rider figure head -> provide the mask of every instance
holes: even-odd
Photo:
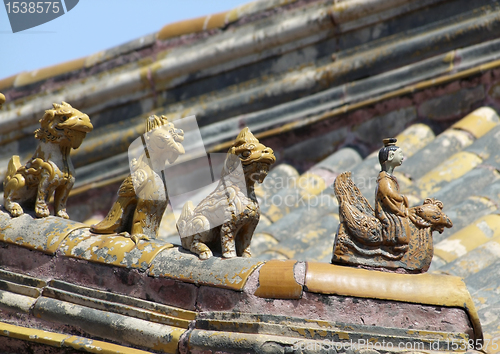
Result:
[[[386,172],[392,174],[394,168],[401,165],[403,161],[404,157],[401,149],[395,145],[398,139],[395,138],[387,138],[383,140],[384,146],[379,152],[379,161],[381,166],[381,170]]]

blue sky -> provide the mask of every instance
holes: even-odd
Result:
[[[110,48],[147,34],[159,31],[166,24],[181,20],[224,11],[234,8],[252,0],[81,0],[73,9],[62,16],[39,26],[13,34],[8,20],[6,7],[0,4],[0,79],[25,71],[29,71],[90,55],[101,50]],[[28,2],[37,0],[16,0]]]

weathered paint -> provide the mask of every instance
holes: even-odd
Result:
[[[337,213],[331,213],[331,212],[317,218],[316,220],[312,220],[307,224],[297,225],[302,227],[294,229],[292,227],[286,238],[282,233],[279,239],[283,242],[271,247],[270,250],[286,256],[288,259],[297,259],[299,253],[312,246],[319,244],[321,248],[326,246],[331,252],[330,248],[339,224],[339,217]],[[295,217],[300,217],[302,216],[295,215]],[[302,260],[306,260],[308,259],[300,258]]]
[[[398,174],[403,175],[415,181],[419,179],[427,173],[433,166],[436,167],[456,153],[460,152],[464,148],[472,144],[473,140],[468,133],[460,130],[452,129],[447,129],[434,139],[431,139],[427,144],[417,151],[414,150],[412,155],[406,155],[412,152],[407,149],[402,149],[406,157],[401,167],[396,170]],[[435,153],[439,150],[439,154]]]
[[[464,255],[457,258],[439,268],[439,271],[445,272],[465,278],[486,268],[500,259],[500,236],[498,236],[489,241],[469,251]]]
[[[475,154],[482,158],[485,162],[496,157],[500,148],[500,124],[495,124],[489,131],[485,132],[483,136],[465,149],[463,150]]]
[[[80,58],[74,60],[36,70],[29,72],[23,72],[17,75],[14,84],[13,82],[14,87],[19,87],[29,85],[46,79],[52,77],[56,77],[63,74],[78,70],[84,67],[85,62],[85,58]]]
[[[457,258],[466,255],[468,252],[500,235],[500,215],[496,214],[491,214],[480,218],[471,224],[435,245],[435,254],[447,262],[451,262]]]
[[[225,24],[225,19],[228,12],[224,12],[216,14],[204,16],[188,20],[185,20],[169,24],[160,29],[160,30],[156,35],[158,40],[164,40],[175,37],[181,36],[187,34],[194,33],[221,27]]]
[[[484,162],[462,176],[453,180],[444,186],[438,191],[432,195],[432,197],[441,201],[445,207],[445,211],[447,212],[449,207],[453,207],[462,201],[464,201],[469,197],[480,196],[485,186],[490,186],[496,183],[500,183],[500,173],[485,161]],[[477,209],[472,209],[468,212],[473,216]],[[479,201],[480,197],[476,197],[477,204],[475,205],[479,206],[481,202]],[[482,204],[495,204],[490,201],[486,200]],[[469,223],[477,218],[477,217],[471,220],[469,218]],[[450,231],[456,230],[455,226]],[[470,204],[472,207],[474,204]],[[497,208],[493,208],[493,211]],[[454,221],[453,217],[451,220]],[[463,215],[458,216],[462,217]]]
[[[50,298],[42,297],[37,302],[33,310],[33,315],[41,319],[57,323],[61,323],[78,328],[91,335],[101,337],[122,343],[126,343],[148,349],[158,350],[167,353],[175,353],[180,336],[185,332],[185,329],[175,327],[151,322],[110,312],[95,309]]]
[[[104,263],[121,267],[138,268],[146,270],[157,255],[164,250],[173,247],[171,243],[166,243],[160,240],[140,241],[137,245],[128,237],[117,235],[99,235],[93,234],[86,229],[83,229],[71,234],[60,246],[60,252],[67,256],[76,258],[85,259],[94,262]]]
[[[237,332],[245,334],[275,335],[282,340],[287,337],[293,337],[302,339],[325,340],[337,343],[347,342],[370,341],[381,343],[384,341],[392,343],[395,348],[402,342],[409,342],[414,343],[420,341],[425,342],[427,347],[429,342],[469,340],[468,334],[462,333],[455,333],[425,330],[396,328],[386,328],[374,325],[369,326],[319,320],[304,319],[299,317],[263,314],[236,314],[228,312],[203,312],[196,320],[194,324],[195,331],[199,330],[210,331],[215,334],[226,332]]]
[[[44,289],[43,295],[46,297],[50,297],[59,300],[100,310],[119,314],[161,324],[187,329],[190,322],[189,320],[184,319],[157,313],[156,312],[141,308],[108,301],[101,299],[97,299],[73,293],[50,287]]]
[[[44,252],[50,254],[55,254],[60,245],[68,235],[77,230],[88,228],[85,224],[65,219],[59,217],[51,216],[44,218],[35,218],[26,213],[16,218],[11,218],[7,212],[0,210],[0,240],[7,243],[16,244],[30,249]]]
[[[106,291],[89,288],[58,280],[51,280],[47,289],[51,289],[51,294],[60,291],[61,296],[68,296],[72,294],[88,299],[101,300],[111,304],[118,304],[132,308],[136,308],[149,311],[178,319],[190,321],[195,319],[196,312],[166,305],[159,302],[146,301],[138,298],[114,293]]]
[[[101,354],[147,354],[149,352],[114,344],[82,337],[63,334],[46,331],[33,328],[28,328],[0,322],[0,336],[6,336],[12,338],[21,339],[26,341],[44,344],[50,347],[61,348],[72,348],[83,352]]]
[[[496,112],[492,108],[488,107],[482,107],[469,114],[458,122],[452,125],[451,128],[460,129],[468,132],[474,136],[477,139],[481,137],[497,125],[499,124],[499,118]]]
[[[403,150],[406,157],[413,156],[415,153],[435,139],[435,135],[431,128],[427,125],[421,123],[417,123],[410,126],[396,136],[398,146]]]
[[[500,262],[497,261],[481,271],[466,278],[466,280],[471,287],[482,289],[474,292],[475,301],[481,320],[482,318],[483,329],[485,333],[485,338],[491,339],[496,338],[497,344],[500,337],[500,329],[498,323],[500,312],[500,303],[498,300],[498,293],[499,291],[498,282],[500,270]],[[498,347],[492,346],[492,340],[489,345],[487,353],[498,353]]]
[[[422,199],[430,197],[444,185],[449,182],[462,176],[478,165],[483,161],[480,157],[474,154],[463,151],[455,154],[447,160],[427,173],[417,181],[416,186],[419,190]]]
[[[490,198],[477,196],[471,196],[466,199],[453,205],[449,204],[444,204],[446,208],[446,213],[453,223],[453,227],[449,229],[445,229],[442,234],[434,233],[433,235],[434,245],[454,234],[478,219],[495,212],[498,210],[498,205],[493,201]],[[477,194],[488,195],[492,195],[486,191],[483,194],[482,191]],[[496,182],[496,183],[500,189],[500,180]]]
[[[165,249],[157,255],[152,262],[147,274],[154,277],[161,277],[181,280],[189,283],[209,285],[241,291],[251,273],[263,262],[258,259],[237,257],[233,258],[225,259],[215,256],[205,260],[201,260],[195,255],[180,248]]]

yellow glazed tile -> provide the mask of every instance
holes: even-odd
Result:
[[[425,146],[435,138],[435,135],[430,127],[424,124],[418,123],[420,124],[414,124],[412,125],[396,136],[397,140],[397,144],[404,152],[406,157],[412,156],[418,150]]]
[[[284,215],[284,211],[286,215],[289,211],[289,208],[285,208],[285,209],[286,210],[282,210],[275,205],[273,203],[269,208],[267,212],[266,211],[266,216],[273,222],[275,222],[282,218]]]
[[[482,159],[476,155],[468,152],[461,151],[453,155],[447,160],[429,172],[417,181],[417,185],[421,192],[421,197],[425,198],[430,196],[441,188],[443,184],[447,183],[464,175],[482,162]]]
[[[421,304],[462,308],[467,312],[474,328],[475,338],[482,338],[482,330],[478,315],[472,299],[463,280],[458,277],[425,273],[421,274],[399,274],[360,269],[324,263],[307,262],[305,286],[308,292],[330,294],[387,300]]]
[[[205,21],[203,30],[209,30],[211,29],[223,27],[226,23],[226,16],[228,12],[222,12],[220,13],[214,14],[209,16]]]
[[[55,254],[60,245],[67,236],[76,231],[87,227],[85,224],[52,216],[44,218],[34,218],[27,213],[15,218],[11,218],[9,214],[0,210],[0,241],[20,246],[50,254]]]
[[[0,322],[0,336],[4,336],[21,340],[43,344],[55,347],[61,347],[62,342],[69,337],[69,335],[51,332],[18,326]]]
[[[88,353],[105,354],[149,354],[150,352],[140,350],[106,342],[89,339],[82,337],[76,336],[72,336],[64,341],[63,347],[72,348],[84,352]],[[174,353],[173,351],[168,353]]]
[[[180,338],[184,333],[186,331],[185,329],[173,328],[171,332],[169,334],[169,338],[170,336],[168,343],[164,343],[164,341],[159,341],[151,347],[155,350],[161,351],[167,353],[175,354],[178,353],[178,345]]]
[[[447,238],[438,243],[435,247],[434,253],[447,262],[450,262],[494,238],[500,236],[500,215],[490,214],[481,218]]]
[[[197,18],[181,21],[165,25],[157,34],[157,39],[161,40],[165,40],[171,38],[177,37],[183,35],[202,31],[206,20],[207,16],[203,16]]]
[[[86,58],[78,59],[47,67],[29,72],[24,72],[18,75],[14,82],[14,87],[20,87],[41,81],[51,77],[55,77],[66,73],[80,69],[84,67]]]
[[[297,179],[296,183],[300,190],[300,195],[307,200],[307,198],[315,196],[321,193],[327,186],[324,179],[320,176],[316,174],[310,172],[306,172]]]
[[[259,285],[254,294],[257,296],[265,298],[284,299],[300,299],[302,295],[302,286],[295,280],[294,271],[294,267],[297,262],[296,260],[287,260],[283,261],[277,260],[272,260],[267,262],[261,267],[259,275]]]
[[[470,133],[477,139],[483,136],[499,123],[499,119],[497,114],[492,108],[486,107],[481,107],[468,115],[450,127],[452,128],[464,130]]]
[[[82,337],[74,336],[46,331],[33,328],[28,328],[0,322],[0,336],[8,337],[58,348],[72,348],[83,352],[105,354],[147,354],[148,352],[119,345],[90,339]],[[178,336],[171,338],[178,342]],[[175,351],[167,351],[170,353],[175,353]]]
[[[158,253],[165,249],[173,247],[174,245],[157,240],[145,241],[141,241],[136,245],[130,238],[118,235],[100,235],[92,234],[86,230],[81,232],[77,232],[73,234],[61,245],[60,250],[63,254],[69,257],[84,259],[90,261],[100,263],[111,264],[116,266],[125,267],[147,269]]]
[[[7,89],[5,88],[10,88],[14,83],[18,75],[19,74],[16,74],[0,80],[0,90]]]
[[[254,258],[237,257],[226,259],[218,257],[212,257],[206,260],[200,260],[198,256],[179,248],[175,248],[165,250],[156,256],[147,272],[148,276],[174,279],[199,285],[207,285],[216,287],[242,291],[249,277],[257,267],[261,265],[263,262]]]

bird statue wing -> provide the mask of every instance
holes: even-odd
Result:
[[[351,172],[344,172],[337,177],[334,183],[334,190],[339,203],[339,213],[340,221],[345,224],[346,232],[360,242],[367,245],[376,245],[380,243],[382,239],[382,229],[380,221],[375,216],[374,210],[367,200],[362,194],[351,178]]]

